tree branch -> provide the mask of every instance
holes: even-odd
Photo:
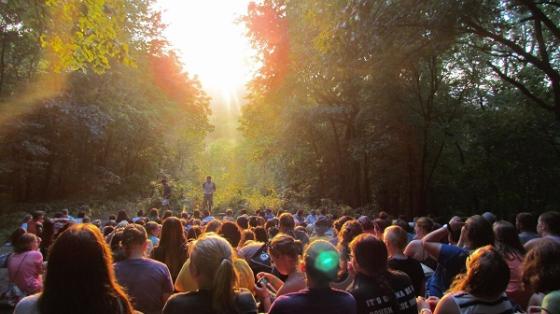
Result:
[[[553,106],[549,105],[544,101],[536,96],[525,86],[520,82],[508,76],[500,70],[500,69],[490,62],[487,63],[500,78],[508,82],[514,86],[518,89],[527,97],[536,103],[536,104],[544,109],[551,111],[554,111]]]

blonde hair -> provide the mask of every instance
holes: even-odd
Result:
[[[238,275],[234,267],[233,262],[235,254],[230,244],[224,238],[212,233],[201,235],[201,237],[193,244],[191,251],[191,262],[195,269],[206,278],[213,278],[211,284],[211,289],[212,309],[217,313],[234,312],[238,312],[234,303],[235,291],[238,286]]]
[[[386,228],[384,232],[383,237],[385,241],[390,243],[397,248],[398,248],[403,251],[407,244],[407,234],[405,230],[401,227],[399,226],[391,226],[387,228]]]

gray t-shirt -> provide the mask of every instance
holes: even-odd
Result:
[[[173,284],[169,269],[166,265],[158,261],[145,258],[139,258],[137,259],[127,259],[114,264],[115,273],[118,281],[126,290],[136,310],[140,311],[146,314],[153,313],[160,313],[164,305],[162,298],[163,294],[169,294],[173,292]]]
[[[216,188],[215,184],[212,182],[206,182],[202,184],[204,185],[203,186],[204,194],[207,195],[211,195],[215,192]]]

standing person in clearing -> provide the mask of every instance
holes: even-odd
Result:
[[[211,212],[213,205],[213,194],[216,190],[216,186],[212,181],[212,180],[211,176],[207,176],[206,181],[202,185],[203,190],[204,194],[203,209],[207,209]]]
[[[162,186],[162,207],[165,208],[169,209],[170,204],[171,192],[171,188],[168,183],[166,178],[165,178],[161,180]]]

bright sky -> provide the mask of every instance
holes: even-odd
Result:
[[[163,22],[168,25],[165,34],[170,43],[178,52],[187,71],[191,74],[197,75],[206,91],[213,97],[216,103],[224,103],[228,109],[239,106],[239,94],[243,91],[245,83],[249,81],[254,70],[254,52],[245,36],[245,29],[243,23],[236,23],[237,19],[246,12],[247,6],[250,0],[158,0],[158,5],[162,12]]]

